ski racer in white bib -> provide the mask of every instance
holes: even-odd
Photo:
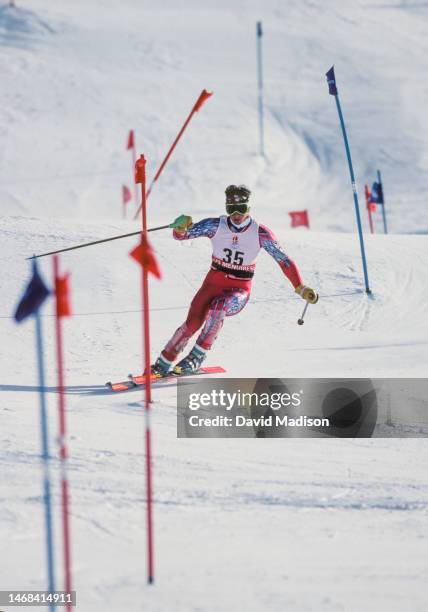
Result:
[[[192,300],[186,320],[175,332],[152,367],[152,373],[158,376],[166,376],[172,368],[176,375],[193,373],[199,369],[221,328],[225,317],[234,315],[240,312],[248,302],[258,254],[261,248],[268,252],[276,261],[299,295],[308,302],[314,304],[318,301],[318,294],[312,289],[304,285],[296,265],[286,254],[278,243],[274,234],[266,227],[256,222],[249,214],[250,208],[248,203],[251,192],[246,186],[229,185],[226,190],[226,215],[214,218],[207,218],[193,224],[191,216],[181,215],[174,222],[173,237],[177,240],[186,240],[205,236],[211,240],[213,249],[211,267],[201,287]],[[202,329],[191,352],[173,368],[173,363],[192,337],[201,327]]]

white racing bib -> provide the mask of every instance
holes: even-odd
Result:
[[[244,272],[253,272],[255,268],[255,261],[260,250],[259,237],[259,225],[252,219],[249,225],[245,231],[238,233],[230,230],[227,221],[227,216],[221,215],[219,225],[217,231],[211,240],[213,251],[212,258],[213,264],[229,269],[233,275],[233,270]]]

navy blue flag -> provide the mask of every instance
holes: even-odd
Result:
[[[257,22],[257,35],[258,37],[262,37],[262,24],[259,20],[259,22]]]
[[[47,288],[38,272],[36,261],[34,259],[32,269],[33,275],[18,305],[14,316],[15,320],[19,323],[29,316],[37,311],[50,293],[49,289]]]
[[[329,94],[332,95],[337,96],[338,94],[335,78],[334,67],[333,65],[327,73],[326,72],[327,81],[329,89]]]
[[[371,201],[375,203],[382,204],[383,204],[383,197],[382,184],[378,182],[374,182],[372,186],[371,197]]]

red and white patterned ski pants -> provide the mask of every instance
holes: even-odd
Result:
[[[252,279],[235,279],[220,271],[210,270],[207,275],[201,287],[192,300],[186,320],[176,331],[161,353],[168,361],[174,361],[193,335],[203,326],[202,330],[197,339],[197,344],[206,350],[210,349],[223,325],[225,316],[232,316],[239,313],[247,303],[250,295]]]

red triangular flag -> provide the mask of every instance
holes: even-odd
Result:
[[[123,185],[122,188],[122,194],[123,204],[127,204],[128,202],[132,200],[132,194],[129,188],[125,185]]]
[[[134,148],[134,132],[135,131],[131,130],[129,132],[127,144],[127,150]]]
[[[196,112],[200,110],[200,109],[204,103],[209,97],[213,95],[212,92],[208,92],[205,88],[201,93],[195,105],[193,110]]]
[[[144,155],[141,155],[139,159],[136,161],[135,166],[135,183],[143,183],[145,178],[145,167],[146,161],[144,157]]]
[[[309,220],[308,213],[307,209],[302,211],[297,211],[289,212],[288,214],[290,215],[291,219],[291,227],[294,227],[305,226],[309,228]]]
[[[71,316],[70,296],[69,285],[69,274],[65,275],[65,276],[56,278],[55,284],[56,300],[56,311],[58,317],[62,317]]]
[[[143,234],[139,245],[138,245],[128,254],[144,267],[147,271],[147,272],[152,274],[156,277],[160,279],[161,277],[161,272],[151,246]]]

